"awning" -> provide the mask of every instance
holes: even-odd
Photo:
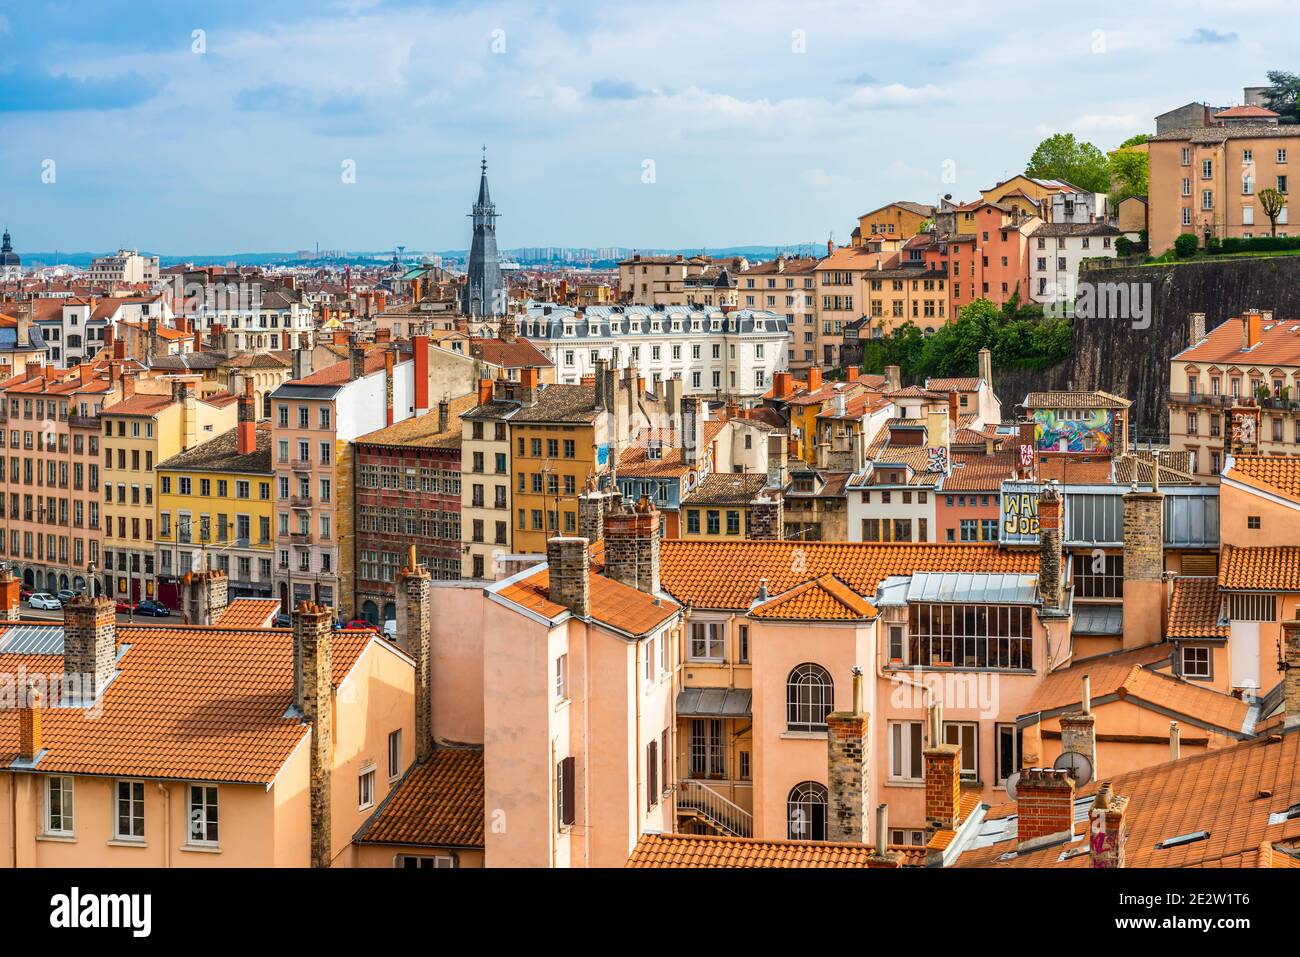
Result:
[[[680,716],[698,716],[732,718],[737,717],[751,717],[752,690],[746,689],[702,688],[686,688],[679,692],[676,701],[676,713]]]
[[[1072,629],[1072,635],[1099,636],[1123,635],[1123,605],[1098,605],[1075,602],[1073,606],[1074,618]]]

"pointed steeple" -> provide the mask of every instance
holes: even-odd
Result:
[[[490,196],[487,178],[486,146],[484,145],[478,196],[471,213],[473,228],[472,241],[467,266],[467,276],[461,299],[462,313],[471,316],[500,316],[506,313],[506,288],[500,269],[495,230],[496,210]]]

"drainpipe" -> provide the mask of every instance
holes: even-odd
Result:
[[[164,844],[163,849],[164,857],[163,868],[171,868],[171,848],[172,836],[170,831],[171,815],[171,808],[170,793],[165,783],[160,781],[156,785],[162,798],[164,823],[163,831],[164,835]]]

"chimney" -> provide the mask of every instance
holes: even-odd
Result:
[[[780,541],[784,539],[783,504],[783,493],[781,489],[765,488],[759,491],[757,495],[749,504],[749,530],[746,538],[754,540]]]
[[[785,435],[774,433],[767,437],[767,463],[768,487],[776,489],[784,489],[787,481],[787,444]]]
[[[116,329],[114,324],[108,322],[103,331],[103,347],[112,355],[114,350]],[[18,344],[22,344],[22,340],[20,336]]]
[[[223,571],[207,569],[207,570],[187,573],[183,580],[189,607],[188,621],[192,624],[207,626],[215,625],[227,608],[229,594],[228,579]]]
[[[698,412],[699,404],[696,398],[687,396],[681,399],[680,412],[681,430],[680,440],[683,451],[683,462],[689,467],[694,467],[698,464],[700,455],[700,430],[698,424]]]
[[[196,325],[192,333],[192,351],[197,354],[203,352],[203,337],[202,330]]]
[[[1176,761],[1180,759],[1181,755],[1181,733],[1177,721],[1172,721],[1170,725],[1169,736],[1169,748],[1170,752],[1169,757],[1171,761]]]
[[[349,347],[350,375],[350,382],[363,378],[365,374],[365,349],[357,343]]]
[[[846,372],[847,381],[850,383],[854,383],[858,381],[860,374],[860,369],[855,365],[848,368]]]
[[[238,400],[237,417],[237,450],[239,455],[247,455],[256,451],[257,442],[256,435],[256,401],[253,389],[253,379],[247,376],[244,380],[244,389]]]
[[[556,537],[547,540],[548,586],[548,599],[567,608],[578,618],[586,618],[590,615],[588,541],[583,537]],[[606,572],[608,575],[609,559],[606,555]]]
[[[774,375],[773,388],[772,392],[775,399],[783,399],[788,397],[793,391],[793,376],[789,371],[778,372]]]
[[[34,360],[27,360],[25,364],[25,382],[42,376],[42,362]]]
[[[1259,310],[1253,309],[1245,312],[1242,318],[1242,351],[1246,351],[1252,348],[1260,342],[1262,334],[1263,316]]]
[[[130,372],[121,376],[121,395],[123,400],[131,398],[136,393],[136,372]]]
[[[431,629],[430,601],[431,577],[426,567],[417,562],[415,545],[410,545],[407,564],[401,574],[401,602],[399,608],[397,627],[398,640],[415,661],[415,724],[416,742],[415,755],[417,763],[423,763],[431,754],[433,747]]]
[[[332,612],[328,606],[302,601],[294,616],[294,655],[295,709],[311,727],[311,751],[309,785],[311,824],[311,867],[328,868],[332,861],[332,837],[331,792],[334,750],[333,727],[332,644]]]
[[[890,850],[888,842],[888,806],[885,802],[876,807],[876,818],[875,822],[876,836],[873,853],[867,859],[867,868],[898,868],[902,866],[902,853]]]
[[[868,841],[869,820],[868,809],[870,780],[868,772],[870,745],[868,730],[869,720],[863,706],[863,676],[860,668],[854,667],[852,673],[852,709],[830,713],[827,717],[828,783],[829,800],[827,827],[827,841],[863,843]]]
[[[447,432],[449,421],[449,404],[445,397],[438,402],[438,430],[439,434]]]
[[[417,335],[412,338],[414,361],[413,373],[414,377],[415,413],[417,417],[430,409],[429,390],[430,386],[429,363],[429,337],[425,335]]]
[[[1282,633],[1282,662],[1284,689],[1284,728],[1300,727],[1300,619],[1291,619],[1281,623]]]
[[[811,393],[819,390],[823,385],[822,371],[820,367],[814,366],[808,370],[807,377],[807,391]]]
[[[521,400],[524,404],[530,406],[535,404],[539,387],[539,370],[535,367],[526,367],[520,370]]]
[[[69,600],[64,609],[63,690],[66,698],[71,688],[81,700],[93,700],[113,678],[117,655],[115,629],[115,603],[106,597],[94,597],[81,593]]]
[[[1109,869],[1125,867],[1125,856],[1127,836],[1126,814],[1129,798],[1113,794],[1111,783],[1103,783],[1089,812],[1089,837],[1090,861],[1093,868]]]
[[[923,750],[925,795],[925,818],[927,837],[931,837],[938,831],[955,829],[960,813],[960,746],[956,744],[936,743],[941,737],[941,731],[935,732],[942,725],[936,706],[931,706],[930,717],[931,730],[929,747]]]
[[[1062,536],[1061,522],[1062,502],[1057,483],[1053,480],[1045,485],[1039,495],[1038,504],[1040,565],[1038,591],[1043,604],[1044,613],[1061,614],[1064,608]]]
[[[304,378],[311,375],[313,370],[312,363],[312,354],[310,349],[306,348],[299,348],[294,351],[293,356],[293,379],[296,380]]]
[[[603,523],[605,561],[604,576],[655,596],[660,590],[660,513],[645,495],[638,502],[623,509],[611,510],[604,516]]]
[[[1090,711],[1090,676],[1083,675],[1083,693],[1080,711],[1061,714],[1059,719],[1061,734],[1061,748],[1063,753],[1070,752],[1078,753],[1087,758],[1093,769],[1094,777],[1097,773],[1096,738],[1096,715]]]
[[[947,412],[951,430],[955,433],[958,423],[959,416],[958,401],[958,396],[956,392],[949,392],[947,396],[948,412]]]
[[[17,621],[21,619],[21,583],[7,567],[0,574],[0,621]]]
[[[383,353],[385,377],[385,415],[386,425],[392,425],[394,421],[394,354],[392,349],[385,348]],[[419,414],[419,409],[414,410]]]
[[[1135,485],[1123,495],[1123,550],[1124,572],[1123,597],[1123,647],[1127,649],[1161,641],[1164,637],[1165,584],[1163,580],[1164,564],[1163,526],[1164,496],[1158,491],[1140,492]]]
[[[1054,843],[1071,840],[1074,836],[1074,803],[1075,783],[1067,771],[1050,768],[1029,768],[1021,771],[1016,787],[1018,851],[1023,852]]]
[[[25,764],[31,764],[37,761],[43,751],[42,728],[43,694],[33,685],[24,690],[20,704],[18,718],[18,761]]]
[[[980,349],[978,355],[978,377],[984,382],[987,387],[992,388],[992,374],[991,351],[986,347]]]
[[[483,405],[493,400],[494,392],[493,381],[488,378],[480,378],[477,384],[478,389],[477,402],[478,405]]]
[[[595,488],[590,482],[588,487],[578,497],[578,526],[579,534],[592,544],[603,539],[604,531],[604,519],[606,510],[616,508],[619,500],[617,495],[612,496]]]
[[[898,391],[901,387],[901,368],[897,365],[885,365],[886,392]]]
[[[1189,314],[1188,321],[1188,337],[1189,345],[1193,345],[1205,338],[1206,332],[1206,314],[1202,312],[1194,312]]]

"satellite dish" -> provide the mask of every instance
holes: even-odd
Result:
[[[1053,767],[1058,770],[1065,770],[1075,782],[1076,787],[1081,788],[1087,785],[1091,781],[1093,774],[1093,768],[1092,761],[1082,753],[1071,751],[1062,753],[1054,762]]]
[[[1007,777],[1005,781],[1005,788],[1008,798],[1013,801],[1017,800],[1017,791],[1018,783],[1020,778],[1021,772],[1017,771]]]

